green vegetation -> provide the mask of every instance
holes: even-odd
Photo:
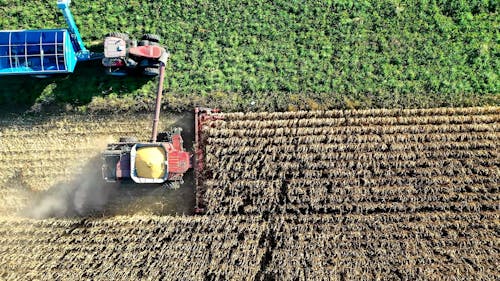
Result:
[[[221,0],[151,1],[127,0],[101,1],[80,1],[73,1],[72,10],[85,42],[95,42],[111,31],[127,32],[136,36],[146,32],[161,34],[173,56],[168,69],[166,104],[173,109],[186,109],[197,103],[220,106],[226,110],[258,109],[269,110],[336,108],[421,107],[447,106],[498,105],[500,62],[498,1],[491,0],[451,1],[436,0],[308,1],[281,0],[273,1],[254,0],[250,1]],[[144,79],[131,78],[119,79],[98,75],[100,68],[98,62],[78,65],[76,73],[68,77],[42,81],[30,78],[1,78],[0,103],[23,104],[61,102],[78,106],[82,109],[98,110],[113,107],[119,109],[141,109],[153,99],[155,83]],[[38,1],[0,0],[0,27],[4,29],[27,29],[65,27],[65,23],[53,0]]]

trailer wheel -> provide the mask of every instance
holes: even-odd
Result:
[[[138,142],[137,138],[133,137],[120,137],[119,140],[120,143],[134,143]]]
[[[144,34],[141,39],[142,40],[147,40],[158,43],[161,41],[161,37],[159,35],[155,34]]]
[[[106,35],[106,37],[115,37],[123,39],[124,41],[128,41],[130,39],[128,34],[124,33],[116,32],[111,32]]]
[[[160,69],[151,67],[147,67],[143,70],[143,74],[146,76],[155,76],[159,75],[159,70]]]
[[[32,75],[30,76],[38,79],[42,79],[51,78],[52,76],[53,75],[43,74],[40,74],[36,75]]]

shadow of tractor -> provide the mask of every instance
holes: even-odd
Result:
[[[153,78],[138,76],[115,77],[106,75],[100,59],[90,61],[78,62],[74,72],[70,74],[56,75],[41,79],[26,75],[0,76],[0,103],[3,113],[20,113],[28,110],[37,104],[50,104],[56,102],[56,104],[67,104],[71,106],[81,106],[90,103],[95,96],[105,96],[113,93],[119,95],[133,92],[141,88]],[[91,47],[92,51],[97,52],[102,52],[102,44]]]

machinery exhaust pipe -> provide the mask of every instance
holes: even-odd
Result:
[[[165,63],[160,61],[159,82],[157,92],[153,122],[151,140],[152,143],[157,143],[158,126],[160,114],[163,88],[164,79],[165,67]]]

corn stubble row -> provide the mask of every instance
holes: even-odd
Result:
[[[0,279],[127,280],[145,279],[154,280],[445,280],[453,279],[494,280],[499,274],[500,255],[499,168],[500,107],[483,108],[411,110],[387,110],[226,114],[225,121],[216,121],[204,130],[209,133],[205,140],[206,170],[203,190],[208,214],[195,217],[160,217],[156,216],[45,220],[40,221],[0,216]]]
[[[343,214],[396,213],[438,211],[493,211],[499,209],[500,162],[498,146],[500,138],[500,109],[495,107],[482,108],[410,110],[380,110],[278,113],[225,114],[226,119],[213,122],[206,127],[205,149],[207,170],[204,183],[205,201],[210,214],[250,214],[254,215],[283,214]]]
[[[267,219],[260,216],[242,215],[215,215],[199,217],[116,217],[108,219],[52,220],[39,221],[15,218],[0,218],[0,278],[11,280],[27,279],[64,280],[230,280],[369,280],[404,279],[413,280],[446,279],[450,277],[471,278],[478,280],[493,280],[498,274],[498,248],[500,244],[497,238],[499,217],[497,212],[483,211],[479,212],[382,213],[366,215],[362,214],[334,215],[327,214],[303,215],[283,214],[271,216]]]

